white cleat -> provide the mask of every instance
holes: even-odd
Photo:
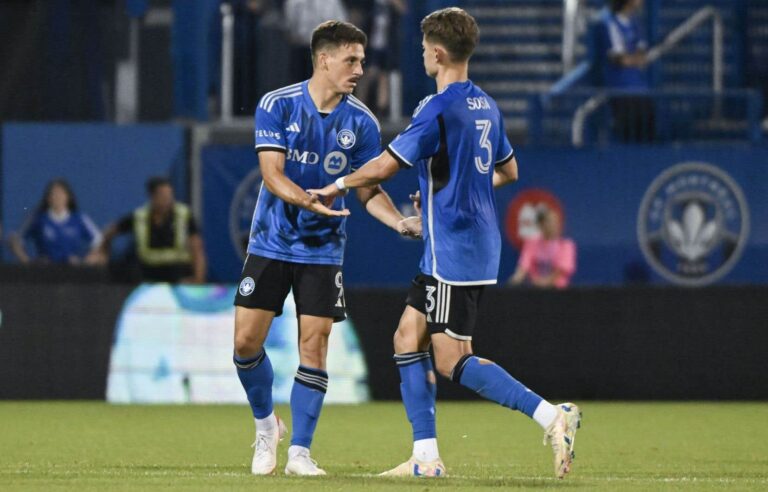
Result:
[[[282,440],[286,433],[287,429],[283,421],[276,415],[278,427],[274,432],[263,432],[257,431],[256,436],[256,440],[251,447],[255,447],[251,470],[252,474],[257,475],[268,475],[274,473],[277,465],[277,451],[278,443]]]
[[[544,436],[544,445],[550,443],[554,453],[554,467],[556,477],[562,479],[571,469],[572,462],[575,457],[573,449],[575,444],[575,434],[581,423],[581,412],[578,406],[572,403],[563,403],[557,405],[558,414],[554,421],[547,429]]]
[[[318,467],[317,462],[310,457],[309,451],[305,448],[296,453],[292,458],[289,452],[289,459],[284,470],[286,475],[317,476],[321,476],[326,475],[326,472],[322,469]]]
[[[409,460],[390,470],[384,472],[378,475],[382,477],[424,477],[437,478],[447,476],[446,469],[441,459],[427,462],[421,461],[412,456]]]

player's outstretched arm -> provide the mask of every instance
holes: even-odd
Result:
[[[354,188],[367,187],[377,185],[391,178],[399,169],[399,164],[386,150],[377,157],[368,162],[358,170],[344,177],[338,179],[335,184],[331,184],[321,189],[313,189],[307,190],[310,194],[327,198],[332,198],[337,196],[348,189]]]
[[[402,235],[416,238],[421,237],[421,221],[420,217],[411,217],[405,218],[398,210],[387,193],[378,185],[370,187],[362,187],[357,189],[357,194],[358,198],[366,209],[368,213],[387,226],[393,229]]]
[[[518,168],[516,158],[514,156],[504,164],[495,168],[493,176],[493,184],[494,188],[500,187],[512,183],[518,179]]]
[[[284,174],[285,156],[282,152],[263,150],[259,154],[260,167],[264,183],[269,191],[284,201],[322,215],[331,216],[344,216],[349,215],[349,210],[333,210],[318,200],[317,196],[309,195]]]

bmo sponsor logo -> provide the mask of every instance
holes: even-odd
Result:
[[[291,161],[298,162],[304,164],[318,164],[320,159],[318,154],[314,152],[300,150],[298,149],[288,149],[286,153],[286,159]]]

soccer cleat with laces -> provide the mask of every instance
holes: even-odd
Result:
[[[255,448],[251,470],[252,474],[257,475],[268,475],[274,473],[277,463],[277,450],[278,444],[283,438],[287,431],[287,429],[283,421],[276,415],[276,419],[278,425],[276,430],[272,432],[263,432],[257,431],[256,436],[256,441],[251,446]]]
[[[562,403],[557,406],[558,413],[553,423],[549,426],[545,432],[543,444],[551,443],[554,454],[554,465],[556,477],[562,479],[570,470],[572,462],[575,457],[574,451],[575,439],[575,434],[581,423],[581,413],[578,406],[571,403]]]
[[[392,469],[379,474],[379,476],[386,477],[427,477],[434,478],[446,476],[446,470],[442,460],[438,459],[433,461],[427,462],[421,461],[412,456],[409,460]]]
[[[285,468],[285,475],[319,476],[326,475],[326,472],[322,469],[318,467],[317,462],[310,457],[309,450],[304,447],[293,456],[292,457],[289,451],[289,458]]]

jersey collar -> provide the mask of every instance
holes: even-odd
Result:
[[[346,103],[348,99],[348,95],[343,95],[341,99],[334,109],[324,118],[321,117],[317,108],[308,91],[308,84],[309,80],[307,80],[302,83],[302,96],[313,117],[325,122],[331,121],[339,111]]]

